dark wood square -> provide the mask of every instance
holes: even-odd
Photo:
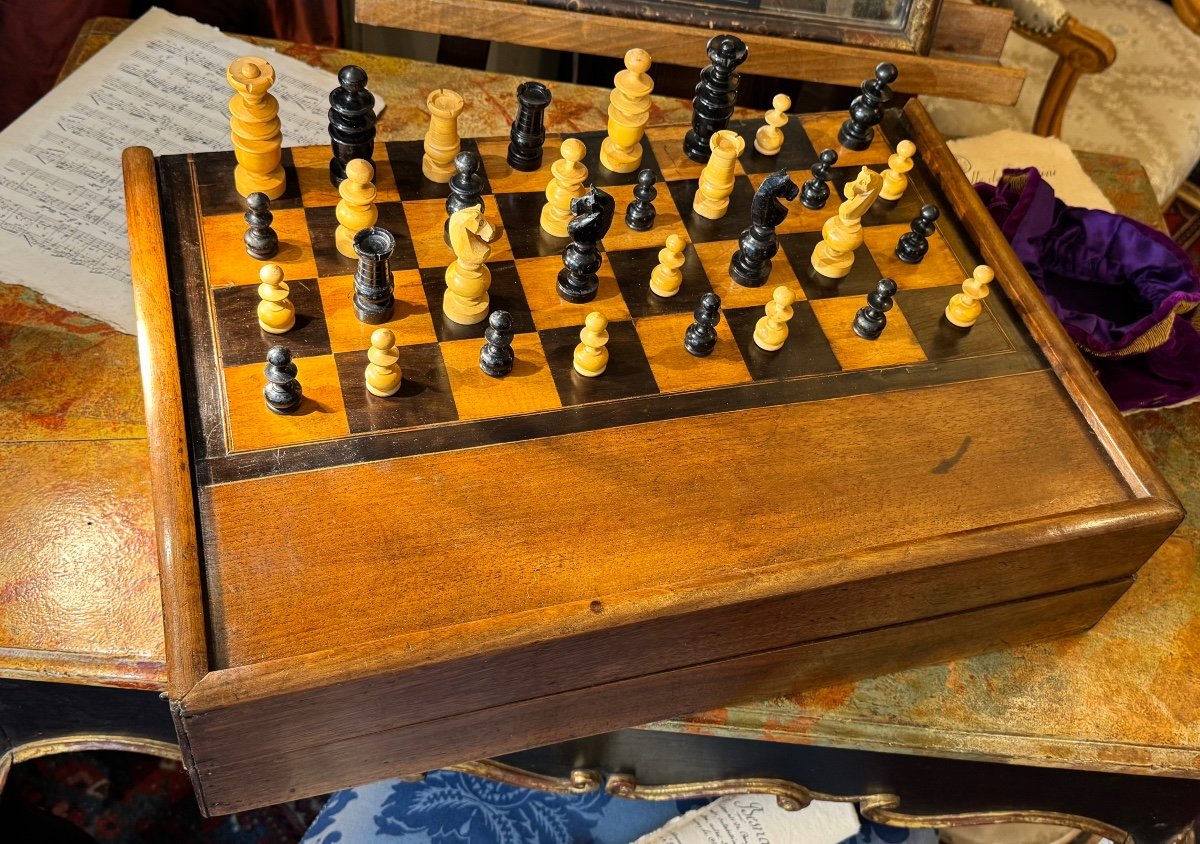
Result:
[[[761,121],[738,122],[729,126],[745,140],[745,149],[739,160],[742,170],[748,174],[769,173],[779,169],[792,170],[808,170],[816,159],[819,150],[814,150],[812,143],[797,118],[793,117],[782,129],[784,136],[783,146],[776,156],[761,155],[754,147],[755,136],[759,127],[766,125]]]
[[[336,248],[335,234],[338,224],[336,217],[336,205],[304,209],[317,270],[320,277],[353,274],[357,267],[357,259],[344,256]],[[379,215],[376,225],[389,231],[395,239],[396,245],[389,263],[392,270],[416,269],[418,264],[408,227],[402,202],[386,202],[377,204]]]
[[[602,143],[607,134],[605,130],[564,135],[562,139],[575,138],[584,142],[587,151],[581,162],[587,167],[589,175],[586,185],[596,185],[602,187],[614,185],[636,185],[638,172],[642,169],[651,169],[660,182],[663,176],[648,140],[644,135],[641,141],[643,155],[639,168],[630,173],[625,174],[612,172],[601,164],[600,157]],[[552,162],[558,158],[558,145],[562,140],[555,142],[553,148],[545,150],[546,159]]]
[[[904,291],[897,294],[897,302],[901,304],[908,323],[929,360],[944,360],[1001,353],[1012,351],[1013,347],[991,314],[989,307],[989,297],[983,301],[983,310],[975,325],[969,328],[961,328],[950,323],[943,314],[951,297],[962,290],[960,286],[945,286]],[[992,285],[992,293],[998,285]]]
[[[273,334],[263,331],[258,325],[257,308],[260,300],[257,291],[258,285],[240,285],[212,290],[222,366],[229,367],[265,361],[267,351],[273,346],[280,345],[289,349],[294,358],[306,357],[330,353],[331,347],[318,285],[315,279],[287,280],[290,290],[289,297],[296,310],[296,325],[285,334]]]
[[[435,343],[399,347],[399,365],[402,371],[402,387],[394,396],[377,397],[366,390],[364,373],[369,361],[365,350],[335,354],[335,359],[350,433],[366,433],[437,424],[457,420],[457,412],[444,362],[439,348]]]
[[[681,268],[683,279],[679,290],[673,297],[662,298],[651,292],[649,284],[651,273],[658,263],[659,247],[610,252],[606,253],[606,259],[610,264],[630,315],[635,318],[672,313],[692,312],[701,297],[712,289],[700,260],[690,242],[684,250],[685,262]]]
[[[864,226],[870,226],[903,223],[907,225],[917,216],[923,203],[910,175],[910,184],[899,200],[891,200],[877,199],[862,219]],[[843,192],[846,184],[856,178],[862,169],[861,165],[850,167],[833,167],[831,173],[831,181],[836,188],[826,204],[826,209],[831,215],[837,212],[838,205],[845,199]],[[887,167],[885,162],[881,167],[871,167],[877,170]]]
[[[610,337],[607,345],[610,355],[606,371],[598,377],[583,377],[574,370],[573,359],[574,351],[580,340],[581,325],[550,329],[538,332],[561,401],[564,406],[658,394],[659,390],[633,323],[629,321],[609,322],[607,329]]]
[[[194,166],[196,188],[203,216],[246,212],[245,200],[235,189],[234,173],[236,166],[236,157],[232,151],[197,153],[192,156]],[[303,207],[298,175],[293,164],[291,149],[286,148],[282,150],[281,163],[284,168],[286,182],[284,193],[278,198],[270,201],[272,210]]]
[[[424,140],[411,140],[409,141],[390,141],[385,144],[394,177],[397,190],[402,200],[445,198],[450,194],[449,185],[431,181],[424,176],[421,164],[424,152]],[[460,144],[462,150],[470,150],[479,153],[476,140],[462,137]],[[481,156],[480,174],[484,181],[484,193],[492,193],[491,187],[483,168]]]
[[[535,192],[502,193],[495,196],[500,215],[514,258],[530,258],[560,255],[570,242],[570,238],[555,238],[545,233],[540,226],[541,209],[547,201],[544,193]],[[614,219],[614,225],[619,223]]]
[[[772,380],[790,377],[838,372],[841,368],[813,312],[812,307],[806,300],[793,303],[793,318],[788,322],[789,334],[782,348],[773,352],[761,349],[752,339],[756,325],[765,312],[763,308],[747,308],[725,309],[724,313],[741,352],[748,370],[755,381]]]
[[[488,264],[492,277],[489,292],[489,311],[504,310],[511,314],[513,333],[529,333],[536,330],[530,307],[526,299],[515,264],[509,260]],[[483,340],[487,319],[470,326],[461,325],[443,317],[443,300],[446,289],[445,268],[422,268],[420,272],[423,287],[438,342],[468,339]]]
[[[849,273],[841,279],[830,279],[816,272],[812,267],[811,256],[814,248],[822,240],[820,232],[806,232],[779,236],[780,252],[786,255],[808,299],[816,299],[846,296],[864,296],[874,290],[881,277],[880,272],[869,250],[864,245],[855,250],[855,260]]]
[[[726,214],[718,220],[710,220],[693,212],[693,202],[699,181],[694,179],[667,182],[669,189],[689,234],[690,241],[698,243],[734,239],[749,225],[751,205],[755,190],[748,177],[738,174],[735,178],[734,187]]]

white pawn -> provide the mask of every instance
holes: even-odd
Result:
[[[335,245],[339,253],[349,258],[358,258],[353,246],[354,238],[360,230],[374,226],[378,219],[378,210],[375,204],[377,190],[373,183],[374,170],[370,162],[364,159],[355,159],[347,163],[345,170],[346,177],[338,187],[340,200],[336,207],[335,214],[339,224],[335,234]]]
[[[257,292],[261,300],[257,308],[258,324],[263,331],[274,334],[284,334],[295,326],[295,307],[289,300],[290,288],[284,280],[284,274],[279,264],[269,263],[261,267],[259,275],[260,282]]]
[[[667,237],[664,247],[658,254],[658,263],[651,273],[649,288],[655,295],[665,298],[672,297],[678,293],[683,279],[681,268],[685,261],[683,253],[686,243],[678,234],[672,234]]]
[[[365,370],[365,383],[369,392],[376,396],[385,397],[393,395],[399,390],[402,382],[402,371],[398,364],[399,354],[393,331],[381,327],[373,332],[370,339],[371,347],[368,351],[369,363]]]
[[[574,217],[570,209],[571,200],[582,196],[587,192],[584,183],[588,177],[588,168],[581,163],[587,151],[583,142],[575,138],[568,138],[560,146],[560,159],[554,162],[551,168],[552,177],[548,182],[545,192],[547,200],[541,211],[540,228],[553,237],[564,238],[568,236],[568,225]]]
[[[969,328],[977,321],[982,311],[982,300],[990,294],[988,286],[994,278],[994,272],[986,265],[979,265],[974,270],[971,277],[962,282],[963,291],[952,296],[945,310],[945,317],[954,325],[964,328]]]
[[[593,311],[585,318],[585,326],[580,333],[581,343],[575,348],[573,358],[575,371],[586,377],[596,377],[604,372],[608,363],[609,353],[606,347],[609,340],[607,329],[608,320],[599,312]]]
[[[765,124],[757,130],[754,143],[754,149],[762,155],[771,156],[778,155],[785,139],[781,128],[789,122],[787,111],[791,106],[791,98],[781,93],[774,96],[772,103],[772,108],[765,113]]]
[[[776,287],[772,295],[772,301],[766,305],[764,316],[757,322],[753,337],[755,344],[767,351],[776,351],[782,347],[789,333],[788,322],[793,316],[792,304],[795,300],[795,294],[790,288],[781,285]]]
[[[888,158],[888,168],[882,173],[883,183],[879,196],[884,200],[892,201],[900,199],[908,185],[908,178],[907,173],[914,167],[912,159],[916,152],[915,144],[908,140],[902,140],[897,145],[896,152]]]

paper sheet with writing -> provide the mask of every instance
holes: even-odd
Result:
[[[0,281],[28,286],[60,306],[86,313],[131,334],[135,326],[120,161],[123,148],[143,144],[159,155],[231,149],[227,104],[234,91],[225,82],[225,68],[236,56],[260,54],[274,65],[278,81],[271,91],[278,98],[285,146],[327,143],[328,92],[337,84],[335,75],[278,53],[224,35],[215,29],[153,8],[0,134]]]

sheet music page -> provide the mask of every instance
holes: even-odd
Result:
[[[144,145],[158,155],[231,149],[228,104],[233,92],[224,79],[228,62],[241,55],[261,55],[273,64],[278,80],[271,90],[279,101],[284,146],[327,144],[328,93],[337,84],[335,75],[278,53],[226,36],[213,28],[154,7],[0,134],[0,281],[28,286],[58,305],[101,319],[130,334],[135,326],[120,158],[125,147]]]

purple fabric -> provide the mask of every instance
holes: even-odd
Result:
[[[1200,335],[1187,317],[1173,316],[1177,308],[1191,308],[1200,302],[1200,275],[1184,251],[1166,235],[1132,219],[1102,211],[1069,207],[1057,198],[1036,169],[1006,171],[1000,185],[976,184],[976,190],[1073,341],[1080,346],[1119,409],[1126,410],[1175,404],[1200,395]],[[1119,357],[1104,356],[1126,349],[1159,324],[1173,318],[1174,325],[1169,340],[1146,352]]]

